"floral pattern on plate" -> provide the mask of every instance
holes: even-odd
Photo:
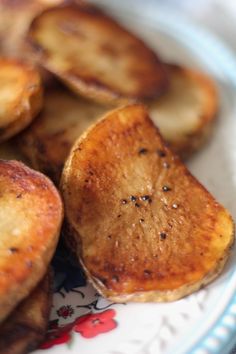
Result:
[[[86,338],[92,338],[102,333],[109,332],[117,327],[117,321],[114,319],[116,315],[115,309],[109,309],[113,304],[102,298],[91,285],[87,282],[83,271],[73,255],[67,249],[61,239],[52,263],[54,271],[54,297],[50,323],[47,335],[45,340],[40,349],[48,349],[56,345],[70,343],[72,339],[72,333],[77,333]],[[71,302],[70,292],[75,293],[74,300],[75,301]]]

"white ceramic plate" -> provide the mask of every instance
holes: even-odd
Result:
[[[47,344],[50,349],[39,350],[36,354],[68,354],[220,354],[227,353],[232,346],[236,331],[236,298],[234,294],[236,289],[235,249],[222,275],[207,287],[184,299],[172,303],[154,304],[129,304],[125,305],[111,304],[101,298],[91,286],[86,284],[85,280],[76,267],[66,262],[63,250],[57,256],[54,262],[56,270],[56,283],[57,291],[54,296],[54,303],[50,325],[52,338]],[[203,70],[214,77],[218,85],[220,96],[221,110],[218,125],[213,138],[207,146],[191,160],[189,166],[191,170],[216,197],[236,218],[236,111],[234,95],[236,84],[236,62],[229,50],[217,39],[206,31],[176,15],[156,6],[151,2],[142,7],[139,1],[129,1],[125,3],[106,1],[109,5],[109,10],[122,22],[135,31],[142,37],[167,60],[176,62]]]

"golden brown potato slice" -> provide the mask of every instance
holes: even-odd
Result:
[[[35,15],[39,13],[43,10],[49,7],[59,4],[63,3],[63,0],[48,1],[38,0],[18,0],[14,1],[10,0],[0,0],[0,51],[1,55],[25,59],[26,57],[29,61],[33,60],[30,49],[26,42],[26,34],[28,30],[29,26]]]
[[[131,105],[111,112],[91,128],[75,143],[64,168],[62,176],[62,190],[64,198],[66,215],[72,227],[72,236],[77,247],[77,254],[90,280],[102,295],[116,302],[137,301],[171,301],[189,294],[211,281],[220,273],[229,255],[230,248],[234,239],[234,230],[232,218],[229,214],[190,173],[177,157],[165,145],[157,129],[152,122],[143,106],[139,105]]]
[[[54,79],[51,74],[40,66],[38,66],[36,59],[30,45],[27,41],[26,36],[29,26],[35,16],[45,9],[62,3],[67,0],[4,0],[0,0],[0,56],[22,59],[36,66],[37,65],[41,75],[43,80],[44,84],[50,85]]]
[[[52,277],[48,274],[40,283],[34,291],[22,302],[18,306],[0,326],[0,354],[24,354],[36,349],[43,340],[45,336],[48,325],[50,311],[52,300],[52,293],[51,289],[52,285]]]
[[[27,296],[41,279],[45,273],[54,252],[58,239],[63,214],[60,196],[50,180],[40,173],[30,169],[22,163],[15,161],[8,161],[0,160],[0,227],[1,231],[0,242],[0,321],[3,321],[6,317],[17,305],[22,300]]]
[[[0,142],[8,139],[27,127],[40,110],[42,105],[42,88],[39,74],[30,66],[18,61],[0,58]]]
[[[195,151],[206,141],[210,134],[216,119],[218,108],[218,98],[216,88],[214,82],[205,74],[183,67],[175,65],[167,65],[170,82],[170,86],[167,93],[155,101],[149,106],[150,110],[150,114],[154,122],[158,127],[164,138],[170,145],[173,150],[185,158]]]
[[[160,95],[167,88],[167,79],[165,69],[154,52],[139,39],[122,27],[111,18],[94,7],[81,3],[47,10],[34,19],[29,30],[29,37],[41,64],[61,79],[72,89],[82,95],[102,102],[123,103],[131,100],[152,98]]]
[[[18,141],[18,145],[21,151],[31,164],[35,168],[43,172],[54,180],[58,184],[60,179],[61,173],[65,160],[69,153],[71,147],[76,139],[84,132],[86,128],[108,109],[106,106],[102,106],[96,103],[87,101],[86,99],[72,95],[62,88],[55,88],[46,92],[45,99],[45,105],[43,111],[30,127],[19,136]]]

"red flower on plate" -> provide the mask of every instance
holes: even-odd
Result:
[[[55,321],[50,321],[49,330],[46,337],[45,341],[41,344],[40,349],[48,349],[56,345],[68,343],[71,339],[71,331],[74,325],[74,322],[61,327],[58,327],[58,320],[53,320]]]
[[[71,305],[64,305],[66,306],[62,306],[57,310],[57,314],[59,317],[63,317],[65,320],[67,317],[71,317],[74,313],[74,310]]]
[[[102,333],[108,332],[117,327],[117,322],[113,319],[116,313],[114,309],[110,309],[103,312],[94,314],[90,314],[80,317],[76,322],[74,329],[75,332],[79,332],[83,337],[87,338],[91,338],[96,336]]]
[[[71,338],[71,331],[73,330],[79,333],[86,338],[91,338],[97,336],[98,334],[107,332],[117,327],[117,322],[113,319],[116,313],[114,309],[110,309],[100,313],[92,314],[88,314],[78,318],[74,321],[66,325],[62,326],[58,326],[58,319],[51,321],[50,320],[49,331],[47,334],[46,340],[41,344],[40,349],[49,349],[55,345],[64,344],[70,342]]]

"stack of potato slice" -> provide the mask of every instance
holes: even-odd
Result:
[[[61,189],[66,211],[66,221],[70,230],[65,236],[68,244],[74,250],[89,279],[103,296],[116,301],[171,301],[189,294],[210,282],[220,273],[229,255],[234,238],[232,217],[191,175],[176,154],[183,158],[188,157],[206,141],[214,125],[218,109],[218,99],[215,84],[206,74],[175,64],[164,63],[157,54],[140,39],[98,8],[81,1],[43,0],[32,1],[22,0],[15,3],[6,0],[0,4],[0,140],[0,157],[15,156],[29,165],[10,160],[0,160],[0,224],[1,228],[0,281],[0,329],[4,335],[0,340],[0,353],[22,354],[34,349],[44,339],[51,301],[50,291],[52,276],[46,274],[59,237],[63,213],[63,208],[59,193],[48,177]]]
[[[57,244],[63,215],[60,196],[53,184],[46,176],[29,168],[21,162],[0,160],[0,219],[1,237],[0,242],[1,246],[0,263],[0,322],[1,330],[5,333],[7,329],[16,326],[21,323],[27,322],[32,331],[32,335],[28,336],[20,330],[14,331],[14,335],[10,332],[5,336],[1,336],[0,353],[24,352],[24,348],[33,348],[42,340],[46,330],[49,316],[50,294],[48,290],[42,293],[43,289],[50,288],[48,280],[44,280],[44,285],[35,290],[34,289],[46,274]],[[26,307],[31,315],[27,316]],[[21,302],[26,301],[27,305]],[[24,300],[29,296],[29,300]],[[30,295],[33,290],[33,295]]]

